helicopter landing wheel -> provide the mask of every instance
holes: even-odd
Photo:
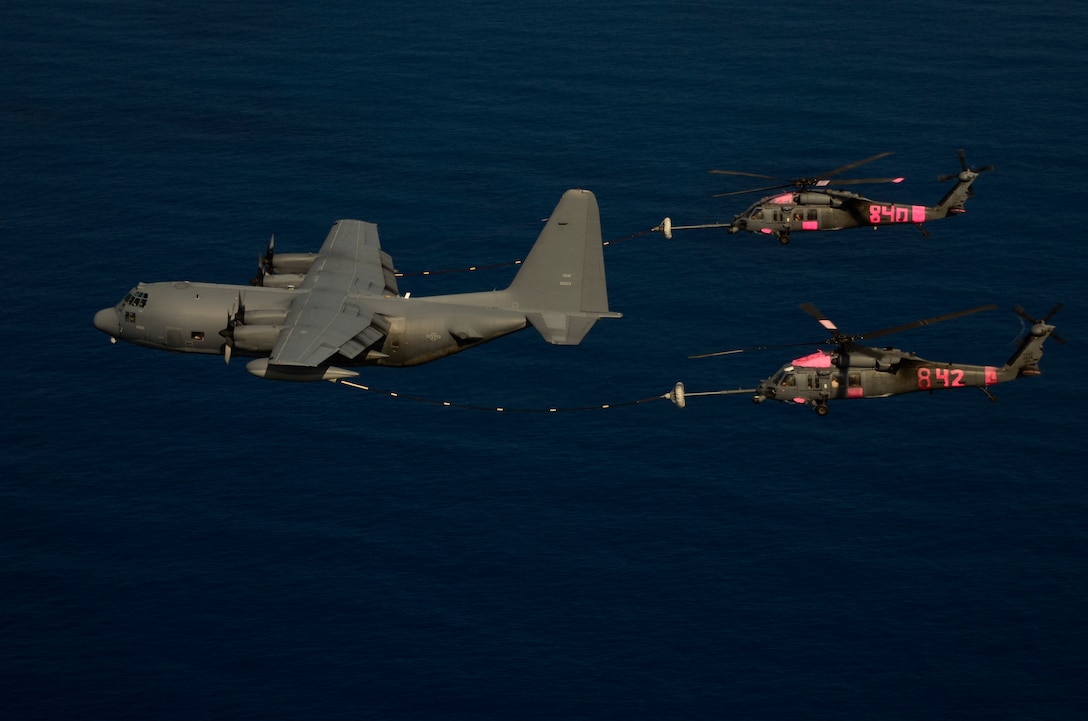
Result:
[[[789,233],[781,233],[778,237],[779,241],[782,245],[786,245],[790,242]]]
[[[828,414],[829,409],[826,403],[819,403],[815,405],[815,409],[816,413],[820,416],[824,416]]]

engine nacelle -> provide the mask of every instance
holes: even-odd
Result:
[[[255,310],[245,309],[242,315],[242,322],[247,325],[255,326],[268,325],[282,325],[286,319],[288,309],[261,309]]]
[[[282,326],[278,325],[239,325],[233,328],[233,346],[237,350],[253,353],[270,353]]]
[[[797,203],[804,205],[821,205],[830,206],[832,199],[829,195],[822,193],[802,192],[797,194]]]
[[[305,278],[305,273],[272,273],[264,275],[260,285],[265,287],[276,288],[284,288],[291,289],[299,287]]]
[[[309,253],[277,253],[272,256],[272,272],[278,274],[300,274],[305,275],[317,257],[316,253],[311,252]]]

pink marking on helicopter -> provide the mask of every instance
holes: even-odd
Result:
[[[821,350],[806,356],[793,360],[792,365],[801,367],[812,368],[829,368],[832,364],[832,359],[830,354]]]
[[[925,221],[926,217],[926,206],[916,205],[911,206],[912,214],[912,222],[917,223],[921,223]]]
[[[864,389],[860,387],[852,387],[847,389],[847,398],[864,398]]]
[[[774,204],[790,204],[794,202],[794,197],[793,193],[787,193],[774,197],[769,201]]]
[[[996,367],[986,366],[985,369],[985,385],[990,385],[995,384],[999,382]]]
[[[818,230],[818,221],[802,221],[802,230],[809,230],[811,231]]]

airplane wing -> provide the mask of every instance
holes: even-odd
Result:
[[[399,295],[390,256],[381,251],[377,225],[355,220],[340,220],[334,224],[299,289],[270,355],[269,364],[315,367],[337,353],[353,359],[383,337],[389,329],[384,316],[376,315],[365,303],[365,296]]]

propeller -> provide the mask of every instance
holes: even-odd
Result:
[[[231,358],[234,341],[234,331],[237,326],[244,324],[245,311],[244,300],[240,292],[237,297],[233,309],[227,313],[227,323],[225,328],[219,331],[219,335],[225,339],[224,355],[225,363],[229,365]]]
[[[740,171],[711,169],[710,173],[717,174],[759,178],[780,181],[781,184],[713,195],[713,197],[722,197],[795,187],[802,189],[810,186],[821,187],[830,184],[830,179],[839,174],[892,154],[888,151],[860,160],[845,165],[814,177],[791,179],[782,178],[777,176]],[[893,178],[867,178],[843,179],[835,180],[836,184],[861,184],[894,183],[903,182],[903,177]]]
[[[800,308],[815,318],[824,328],[833,334],[827,339],[795,343],[749,347],[688,356],[692,359],[704,358],[748,352],[791,347],[830,345],[845,348],[855,341],[880,337],[961,317],[983,311],[996,309],[996,305],[991,304],[945,314],[860,334],[845,334],[821,311],[811,303],[803,303]],[[850,350],[866,350],[862,347],[850,347]]]
[[[957,154],[962,170],[958,173],[942,175],[938,177],[938,182],[944,182],[956,179],[960,179],[963,173],[969,173],[978,174],[994,170],[994,165],[988,165],[975,168],[970,168],[967,164],[965,158],[965,151],[962,149],[958,149]]]
[[[1058,303],[1041,319],[1034,319],[1019,305],[1014,306],[1013,310],[1015,314],[1032,325],[1043,324],[1048,324],[1050,318],[1052,317],[1064,307],[1063,303]],[[1055,333],[1051,332],[1050,337],[1063,346],[1067,341]]]
[[[263,256],[258,255],[258,267],[257,274],[249,283],[254,286],[263,286],[265,276],[273,270],[274,250],[274,232],[270,238],[267,248]]]

